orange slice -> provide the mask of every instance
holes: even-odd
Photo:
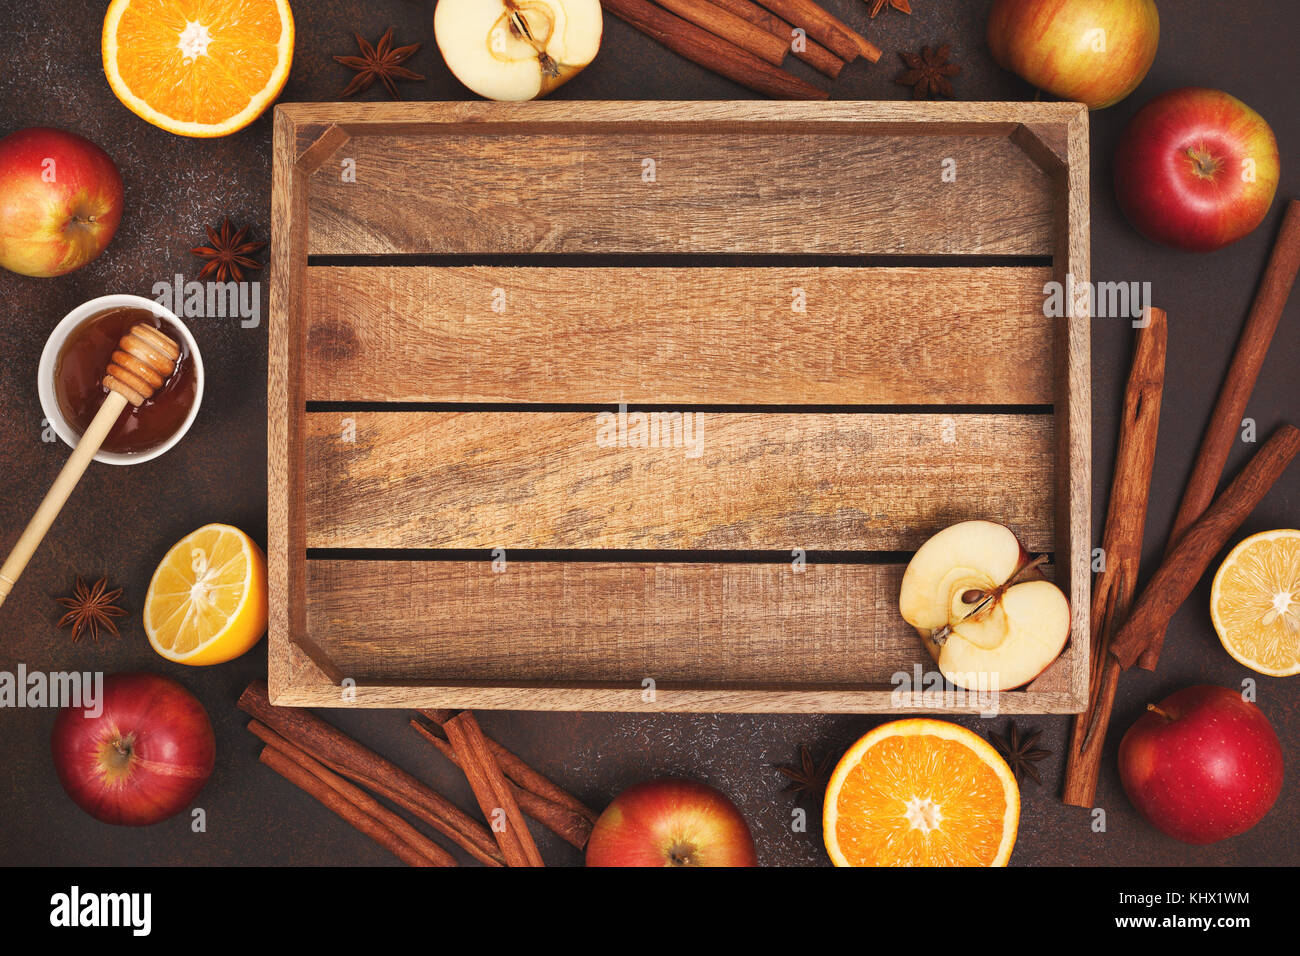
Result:
[[[1223,646],[1234,659],[1255,671],[1270,676],[1288,676],[1300,673],[1300,530],[1286,529],[1259,533],[1240,542],[1229,554],[1216,573],[1212,586],[1210,604],[1212,620]]]
[[[143,617],[146,634],[155,651],[170,661],[193,665],[219,664],[239,656],[255,645],[267,629],[267,574],[265,558],[258,546],[243,532],[229,525],[209,524],[188,535],[170,549],[154,573],[145,600]]]
[[[839,762],[828,784],[822,816],[826,849],[836,866],[1006,866],[1017,835],[1020,801],[1018,785],[1007,763],[984,738],[958,725],[934,719],[918,718],[895,721],[876,728],[856,742]]]
[[[109,84],[122,103],[143,119],[170,132],[191,137],[225,136],[248,125],[271,105],[287,81],[294,47],[294,24],[288,0],[112,0],[105,18],[102,39],[103,65]]]

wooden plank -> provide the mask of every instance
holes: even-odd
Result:
[[[1051,415],[679,413],[675,430],[668,421],[641,421],[634,412],[402,412],[319,412],[307,414],[307,546],[313,548],[570,548],[892,550],[913,549],[941,527],[967,518],[995,518],[1008,524],[1035,550],[1052,550],[1053,433]]]
[[[646,677],[658,682],[709,682],[889,685],[894,674],[919,662],[934,667],[914,630],[899,617],[895,607],[903,566],[807,564],[799,572],[790,564],[565,563],[510,561],[501,572],[486,561],[308,561],[309,629],[344,674],[360,681],[415,679],[429,684],[450,681],[617,682],[638,687]]]
[[[301,155],[297,154],[298,132],[289,113],[275,113],[272,212],[272,258],[268,344],[268,645],[268,680],[271,687],[282,688],[291,683],[305,656],[331,680],[339,676],[331,661],[307,638],[304,626],[306,611],[304,551],[303,411],[302,346],[305,329],[299,317],[306,270],[306,239],[307,175],[312,165],[346,137],[333,125]]]
[[[551,100],[517,103],[471,100],[450,102],[363,102],[283,103],[276,106],[300,126],[339,124],[356,136],[405,134],[411,136],[612,128],[667,132],[699,130],[723,133],[754,131],[814,132],[826,136],[900,132],[1005,137],[1021,124],[1066,124],[1076,115],[1078,104],[1063,102],[1012,102],[834,101],[816,104],[754,101],[587,101],[579,103]]]
[[[1088,111],[1080,105],[1068,124],[1069,163],[1055,176],[1057,249],[1053,260],[1057,281],[1081,291],[1069,315],[1058,320],[1062,328],[1057,355],[1056,450],[1057,560],[1069,570],[1069,578],[1060,582],[1071,604],[1070,692],[1076,713],[1087,708],[1090,666],[1091,522],[1091,405],[1090,318],[1086,291],[1090,283],[1090,249],[1088,159]]]
[[[543,685],[518,682],[445,683],[397,682],[350,685],[345,697],[339,686],[319,679],[302,678],[284,689],[274,702],[279,706],[385,708],[472,708],[477,710],[592,711],[668,713],[748,713],[881,714],[968,713],[991,717],[1000,714],[1062,714],[1079,712],[1071,695],[1063,692],[1012,691],[1001,694],[993,701],[955,692],[899,695],[888,688],[791,687],[766,687],[726,684],[658,687],[651,698],[641,686],[562,684]]]
[[[306,396],[309,401],[552,402],[597,403],[612,401],[737,404],[1051,404],[1054,400],[1053,322],[1043,317],[1043,286],[1053,277],[1049,267],[963,268],[522,268],[478,267],[312,267],[307,282]]]
[[[903,134],[828,137],[813,133],[745,133],[723,137],[711,132],[641,132],[614,128],[592,132],[462,132],[453,136],[372,135],[350,139],[345,150],[356,176],[343,177],[334,163],[322,164],[311,179],[309,252],[314,255],[517,253],[748,253],[1049,255],[1052,248],[1052,203],[1047,174],[1009,138]]]

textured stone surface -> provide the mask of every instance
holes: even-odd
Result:
[[[233,703],[247,681],[265,672],[264,646],[228,665],[196,670],[165,663],[149,649],[138,615],[153,567],[173,541],[207,521],[233,522],[265,542],[266,330],[214,318],[193,323],[209,372],[204,408],[186,441],[156,462],[130,468],[93,466],[0,615],[0,669],[149,669],[175,676],[196,692],[211,714],[218,738],[218,767],[198,803],[207,811],[207,833],[193,834],[184,816],[140,832],[100,826],[61,793],[47,750],[52,711],[0,711],[5,771],[0,777],[0,863],[127,864],[386,864],[395,860],[257,762],[258,746]],[[229,138],[211,141],[176,138],[136,119],[111,95],[100,66],[99,1],[44,2],[0,8],[8,59],[0,80],[0,132],[42,123],[76,130],[101,144],[122,167],[128,207],[118,237],[100,260],[54,281],[0,274],[0,545],[7,551],[67,455],[64,445],[44,443],[34,377],[47,332],[68,310],[109,291],[149,294],[153,283],[198,273],[188,249],[225,216],[269,239],[270,117]],[[1158,556],[1197,443],[1280,217],[1280,204],[1256,233],[1227,250],[1200,257],[1157,248],[1123,223],[1110,192],[1109,156],[1123,122],[1155,93],[1187,84],[1222,86],[1260,110],[1277,131],[1284,160],[1280,197],[1300,195],[1300,141],[1292,92],[1278,78],[1295,74],[1292,47],[1300,12],[1270,0],[1241,0],[1227,17],[1216,0],[1165,2],[1160,52],[1150,76],[1129,100],[1093,117],[1093,277],[1099,281],[1149,280],[1171,319],[1169,378],[1147,539],[1148,557]],[[484,728],[595,806],[649,774],[679,774],[707,780],[733,795],[754,828],[763,864],[824,864],[816,807],[806,833],[791,832],[792,801],[769,764],[794,762],[800,741],[821,754],[837,752],[884,717],[538,714],[482,713]],[[1066,717],[1030,718],[1056,755],[1046,762],[1043,788],[1027,782],[1015,864],[1300,864],[1300,846],[1290,822],[1300,816],[1300,790],[1289,786],[1269,817],[1253,832],[1215,847],[1185,847],[1158,834],[1139,819],[1120,791],[1113,748],[1146,703],[1190,683],[1237,684],[1252,675],[1221,652],[1207,615],[1208,580],[1176,618],[1159,672],[1127,678],[1117,708],[1098,801],[1108,812],[1106,833],[1092,833],[1089,814],[1057,800]],[[432,2],[297,2],[298,50],[283,100],[332,100],[352,76],[329,55],[354,51],[353,28],[373,40],[392,24],[397,42],[425,44],[407,65],[430,79],[400,87],[409,99],[460,99],[471,95],[449,76],[432,42]],[[993,65],[982,43],[988,0],[917,0],[913,17],[886,11],[865,32],[886,51],[879,65],[853,64],[834,87],[835,98],[899,98],[897,49],[949,41],[963,69],[954,86],[962,100],[1031,98],[1034,91]],[[703,72],[608,16],[603,51],[591,68],[557,92],[558,99],[746,99],[747,91]],[[1124,322],[1098,320],[1094,330],[1094,482],[1096,537],[1100,536],[1131,334]],[[471,809],[474,801],[462,778],[407,729],[404,712],[332,712],[326,717]],[[55,597],[70,591],[76,575],[108,575],[127,590],[122,640],[74,647],[56,627]],[[1298,411],[1293,357],[1300,353],[1300,300],[1290,307],[1249,411],[1262,436]],[[1259,677],[1259,701],[1282,737],[1291,773],[1300,750],[1300,682]],[[1295,526],[1300,519],[1300,470],[1290,472],[1243,530]],[[862,0],[826,0],[826,6],[860,28],[869,22]],[[580,862],[575,850],[542,832],[542,852],[554,864]],[[1003,719],[962,721],[983,732],[1005,729]],[[1234,470],[1252,450],[1243,443],[1232,454]]]

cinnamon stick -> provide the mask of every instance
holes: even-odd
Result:
[[[845,63],[827,48],[806,36],[797,45],[793,26],[782,18],[749,0],[713,0],[718,6],[766,30],[784,41],[795,56],[831,79],[837,79]]]
[[[508,780],[511,792],[523,813],[549,829],[578,849],[584,849],[591,833],[593,823],[569,809],[522,788],[512,780]],[[412,727],[450,761],[459,767],[460,760],[451,744],[439,736],[415,718],[408,721]]]
[[[456,866],[455,857],[418,831],[404,819],[381,804],[367,793],[326,768],[308,754],[259,721],[253,719],[248,726],[249,730],[271,748],[279,752],[315,777],[362,812],[387,828],[405,846],[424,858],[426,862],[416,865]]]
[[[241,710],[268,726],[331,770],[366,789],[395,803],[436,829],[483,863],[494,866],[504,865],[504,859],[487,829],[446,799],[389,761],[349,737],[305,709],[271,706],[264,680],[257,680],[249,684],[237,702]]]
[[[1300,201],[1290,200],[1263,278],[1257,291],[1199,450],[1170,533],[1167,554],[1209,505],[1221,480],[1228,456],[1235,441],[1249,400],[1300,268]],[[1140,667],[1149,670],[1155,669],[1163,645],[1165,629],[1161,628],[1154,633],[1139,659]]]
[[[717,36],[733,43],[775,66],[781,65],[789,48],[787,44],[773,34],[708,0],[657,0],[661,6]]]
[[[1143,590],[1128,620],[1114,638],[1110,651],[1123,669],[1132,666],[1157,633],[1167,626],[1173,615],[1190,594],[1216,554],[1221,550],[1300,451],[1300,429],[1283,424],[1214,503],[1183,535]]]
[[[260,761],[309,794],[346,821],[409,865],[427,867],[437,865],[405,842],[389,828],[363,811],[326,783],[275,748],[267,745],[260,754]]]
[[[797,100],[829,98],[828,92],[810,84],[782,69],[772,65],[735,45],[712,34],[646,0],[601,0],[602,6],[611,13],[685,58],[757,92],[776,98]]]
[[[1121,669],[1108,652],[1112,636],[1126,617],[1136,590],[1156,448],[1167,352],[1167,317],[1164,310],[1153,308],[1148,312],[1148,325],[1138,331],[1134,357],[1125,392],[1118,445],[1103,540],[1105,566],[1094,582],[1091,610],[1091,665],[1088,709],[1074,718],[1068,749],[1062,800],[1068,805],[1093,807],[1104,745]]]
[[[594,824],[600,814],[584,804],[577,798],[534,769],[521,758],[491,737],[483,736],[506,776],[524,790],[529,791],[549,801],[569,809],[581,817]],[[440,726],[455,716],[456,711],[425,709],[417,712]]]
[[[820,42],[846,62],[850,62],[860,55],[865,56],[872,64],[880,59],[881,51],[853,29],[811,0],[761,0],[763,5],[795,26],[803,28],[808,36]]]
[[[542,867],[544,863],[506,779],[490,750],[472,713],[465,711],[445,723],[443,728],[486,818],[494,821],[493,832],[507,866]],[[497,824],[498,815],[505,815],[504,823]]]

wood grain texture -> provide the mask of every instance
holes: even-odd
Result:
[[[342,367],[353,358],[346,345],[318,358],[309,334],[317,328],[316,269],[306,269],[307,254],[624,252],[631,253],[703,253],[973,255],[1052,255],[1056,277],[1068,271],[1080,281],[1087,280],[1087,115],[1074,103],[770,103],[736,102],[686,103],[641,102],[573,104],[557,101],[521,104],[471,102],[424,104],[286,104],[277,108],[276,224],[280,225],[271,277],[281,288],[271,324],[271,551],[272,579],[281,561],[284,597],[292,605],[278,612],[273,605],[270,643],[272,695],[277,704],[309,706],[452,707],[666,711],[971,712],[988,709],[988,701],[891,693],[888,683],[864,681],[858,673],[826,676],[826,669],[854,662],[853,651],[829,649],[813,662],[812,677],[771,664],[771,679],[746,680],[725,669],[709,672],[720,656],[715,653],[693,674],[683,665],[682,677],[658,683],[656,696],[647,700],[640,683],[594,679],[583,671],[550,678],[535,676],[529,660],[553,661],[565,649],[552,632],[539,632],[531,659],[519,655],[512,668],[489,677],[428,677],[428,662],[444,662],[433,647],[420,665],[398,653],[398,666],[411,665],[410,676],[395,677],[384,644],[363,649],[358,632],[337,630],[361,626],[365,613],[382,623],[399,584],[389,580],[368,606],[350,614],[321,615],[326,602],[346,597],[343,586],[323,592],[315,587],[317,562],[307,562],[305,456],[300,434],[326,413],[303,414],[303,403],[330,361]],[[381,476],[378,448],[370,465],[377,494],[405,494],[410,508],[428,508],[428,500],[453,501],[451,518],[441,509],[433,515],[458,533],[501,525],[503,495],[494,480],[475,482],[471,476],[479,464],[499,463],[523,505],[514,510],[533,531],[557,541],[556,527],[526,509],[541,497],[588,495],[595,512],[561,527],[563,534],[594,528],[601,534],[641,534],[661,519],[668,538],[706,538],[712,525],[723,540],[754,541],[780,526],[810,529],[852,542],[906,539],[925,504],[905,503],[894,529],[844,518],[860,504],[849,496],[864,487],[872,456],[887,453],[874,443],[864,449],[862,435],[834,438],[795,455],[794,474],[779,469],[780,459],[808,434],[774,446],[744,439],[743,431],[719,433],[733,436],[705,484],[684,481],[686,459],[650,461],[645,468],[613,471],[606,462],[591,475],[596,484],[605,481],[605,497],[577,481],[570,459],[590,468],[595,444],[573,457],[573,446],[561,440],[559,458],[539,454],[531,436],[514,456],[498,444],[500,433],[474,446],[469,432],[454,428],[431,436],[407,435],[408,462],[420,464],[428,443],[440,450],[458,449],[459,460],[440,461],[436,487],[427,474],[407,474],[400,459]],[[1017,528],[1036,550],[1057,550],[1074,606],[1073,638],[1067,653],[1027,690],[1001,694],[995,709],[1009,713],[1067,713],[1083,709],[1087,690],[1088,465],[1087,320],[1060,322],[1053,332],[1051,399],[1057,414],[1040,417],[1046,430],[1038,455],[1015,482],[1016,502],[974,500],[985,518],[991,503],[1003,511],[1032,511],[1039,530]],[[666,357],[647,350],[634,375],[627,367],[590,358],[594,376],[614,374],[613,383],[645,388],[647,408],[669,401],[657,391],[662,381],[702,390],[706,377],[744,380],[746,361],[757,364],[740,342],[735,370],[726,366],[722,348],[704,355],[698,345],[682,364],[688,340],[672,334],[671,317],[687,315],[692,295],[708,306],[697,309],[709,322],[725,312],[725,304],[706,278],[703,286],[681,281],[681,298],[664,289],[652,309],[632,298],[628,308],[641,310],[643,320],[659,321],[659,305],[667,315],[658,327]],[[925,337],[936,331],[913,318],[923,361],[873,377],[864,371],[887,352],[861,359],[825,348],[839,364],[825,381],[847,392],[855,374],[881,402],[924,403],[907,395],[926,390],[910,373],[957,392],[982,388],[977,378],[987,370],[966,371],[966,356],[959,363]],[[519,382],[533,380],[540,366],[525,344],[502,396],[493,394],[498,384],[482,385],[448,367],[457,343],[453,314],[436,308],[403,316],[390,324],[416,321],[422,335],[445,336],[448,364],[413,355],[413,374],[429,377],[441,393],[447,384],[460,387],[463,401],[515,401]],[[521,327],[540,339],[542,329],[555,328],[580,337],[584,328],[573,313],[602,309],[607,290],[596,286],[584,301],[562,289],[547,290],[546,282],[514,283],[520,273],[503,279],[509,297],[519,293],[542,318]],[[888,585],[879,591],[851,590],[844,600],[806,611],[833,624],[840,616],[890,615],[889,628],[901,625],[890,613],[896,597]],[[744,603],[746,590],[723,589],[718,607],[708,603],[653,612],[684,623],[725,619],[728,601]],[[894,315],[900,311],[887,293],[871,311],[861,311],[863,333],[877,332],[875,338],[903,337]],[[817,349],[804,342],[795,374],[773,386],[816,392],[825,384],[815,377]],[[626,660],[638,661],[637,653],[657,654],[671,665],[681,646],[652,638],[648,624],[641,633],[633,626]],[[908,481],[932,480],[953,495],[985,474],[978,459],[967,472],[935,475],[917,465]],[[777,491],[759,483],[763,474],[773,486],[800,490],[799,511],[762,511],[765,502],[777,501]],[[575,581],[600,563],[532,564],[528,568],[562,568],[565,586],[581,591]],[[349,652],[348,670],[370,670],[347,696],[338,685],[344,674],[335,657]],[[348,290],[354,302],[391,294],[391,306],[402,301],[391,289]],[[943,299],[960,316],[940,315],[938,321],[962,321],[964,287]],[[1028,361],[1030,383],[1022,383],[1027,394],[1042,394],[1042,367]],[[912,461],[924,451],[906,445],[887,450],[892,463]],[[644,501],[645,492],[678,488],[679,496],[666,504]],[[818,296],[836,288],[833,270],[816,270]],[[757,339],[784,345],[768,324],[750,323]],[[409,515],[385,508],[385,523],[407,532]],[[884,573],[882,569],[864,565],[810,565],[825,570]],[[850,350],[872,351],[873,338],[867,334],[844,339]],[[323,436],[337,434],[338,414],[310,452],[329,460]],[[623,493],[637,513],[600,512]],[[675,381],[653,373],[670,358],[683,369]],[[451,270],[466,295],[478,277],[468,270]],[[357,182],[343,183],[339,173],[345,159],[356,165]],[[613,606],[610,593],[600,591],[583,610]],[[955,160],[957,181],[942,183],[942,160]],[[745,632],[745,639],[760,648],[765,625],[760,613],[755,632]],[[642,159],[655,159],[655,182],[642,182]],[[746,515],[725,513],[716,501],[742,501]],[[445,646],[464,656],[469,650],[463,631]],[[773,356],[770,379],[781,378],[787,356]],[[453,657],[466,667],[488,667],[489,658]],[[635,338],[630,321],[618,326],[607,314],[601,320]],[[562,368],[555,380],[577,395],[577,375],[565,383]],[[776,601],[783,607],[800,608],[799,601],[779,592]],[[812,461],[829,462],[834,470],[813,476]],[[1006,315],[988,324],[993,335],[1014,318]],[[932,528],[916,530],[916,539],[896,547],[914,548]],[[776,660],[761,653],[741,654],[744,662]],[[1042,404],[1042,400],[994,398],[984,401]],[[345,562],[348,572],[375,566],[370,562]],[[675,564],[653,565],[655,575],[671,574]],[[816,624],[799,627],[799,635],[819,634]],[[566,355],[566,366],[585,356],[576,349]],[[738,404],[771,384],[761,380]],[[831,489],[843,484],[849,494],[837,499]],[[813,546],[807,543],[780,541],[774,547]],[[511,562],[504,578],[520,571],[521,562]],[[509,331],[503,326],[489,327],[499,340]],[[985,480],[976,494],[991,495],[991,483]],[[910,661],[926,662],[913,644]],[[610,402],[630,396],[602,395],[596,400]],[[520,349],[520,340],[506,338],[506,347]],[[609,562],[621,574],[633,565]],[[527,629],[533,622],[516,615],[516,623]],[[623,585],[623,596],[637,594],[637,588]],[[742,456],[758,447],[757,457],[746,462]],[[849,297],[863,283],[837,293]],[[487,575],[491,565],[482,564],[474,572]],[[638,449],[623,449],[622,455],[646,454]],[[531,466],[537,474],[530,485],[526,471]],[[743,571],[763,566],[725,565]],[[427,570],[447,563],[420,563]],[[1068,162],[1068,174],[1061,174],[1062,159]],[[693,364],[722,367],[695,370]],[[550,436],[564,438],[563,426]],[[830,510],[814,510],[830,501]],[[612,668],[621,658],[606,659]],[[1026,506],[1026,491],[1035,501]]]
[[[1059,581],[1071,605],[1071,640],[1066,652],[1070,660],[1070,689],[1073,712],[1081,712],[1087,707],[1090,677],[1091,516],[1091,399],[1090,318],[1086,293],[1070,314],[1060,320],[1061,333],[1056,354],[1057,398],[1054,417],[1056,440],[1057,561],[1069,570],[1068,580]],[[1088,110],[1074,103],[1074,113],[1066,125],[1069,163],[1053,175],[1057,215],[1055,269],[1059,282],[1072,275],[1075,289],[1086,290],[1090,285],[1089,172]]]
[[[508,551],[505,571],[495,573],[490,562],[434,561],[309,561],[309,628],[346,674],[361,683],[411,678],[428,684],[452,681],[619,682],[639,688],[644,677],[660,683],[734,681],[739,683],[886,686],[895,672],[918,663],[934,667],[914,630],[893,609],[904,568],[892,565],[807,565],[797,573],[790,564],[570,563],[510,561]]]
[[[679,413],[680,429],[662,423],[658,447],[601,446],[620,425],[614,412],[311,412],[306,425],[307,548],[573,548],[889,550],[912,549],[949,523],[994,515],[1017,531],[1032,550],[1051,551],[1054,473],[1051,415]],[[626,435],[635,436],[636,412],[627,412]]]
[[[355,163],[355,182],[342,180],[337,163],[324,163],[311,177],[309,250],[311,254],[634,253],[748,253],[1049,255],[1052,248],[1052,204],[1048,176],[1008,138],[905,134],[835,137],[800,132],[727,134],[725,149],[716,133],[619,131],[462,134],[434,139],[407,135],[353,137],[342,152]],[[942,181],[946,161],[956,165],[956,181]],[[654,162],[654,181],[645,181],[646,159]]]
[[[309,561],[309,585],[320,598],[312,603],[310,627],[357,684],[357,706],[391,706],[418,698],[422,707],[472,698],[475,707],[528,709],[735,710],[937,711],[980,707],[957,692],[937,692],[924,683],[935,668],[913,630],[898,616],[893,606],[903,571],[902,565],[808,565],[799,573],[789,565],[508,562],[505,572],[493,572],[488,562],[383,562]],[[994,706],[1002,712],[1064,711],[1070,695],[1044,688],[1041,677],[1029,690],[1001,693]],[[455,615],[430,615],[430,605],[456,603]],[[322,685],[303,683],[295,693],[314,696]],[[656,684],[652,700],[645,697],[647,677]]]
[[[367,401],[765,404],[1053,404],[1055,324],[1043,316],[1043,285],[1053,277],[1048,267],[956,268],[601,268],[481,267],[311,267],[307,273],[305,383],[307,401]]]

